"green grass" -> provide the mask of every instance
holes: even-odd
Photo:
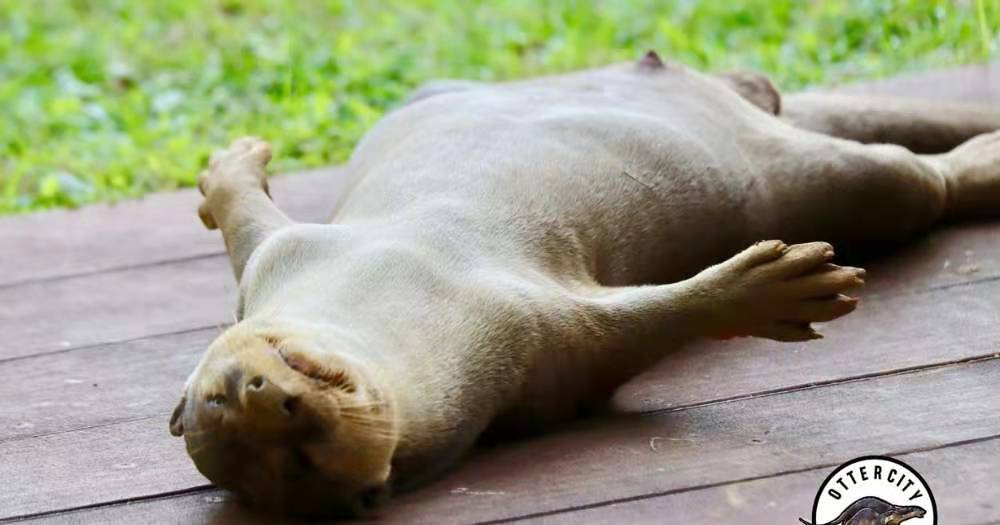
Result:
[[[784,90],[986,59],[1000,46],[1000,0],[890,0],[605,1],[587,2],[538,0],[475,2],[468,0],[377,1],[189,0],[0,0],[0,214],[75,205],[193,184],[210,151],[243,134],[260,134],[276,146],[275,168],[280,171],[343,162],[364,130],[422,80],[445,77],[505,79],[632,59],[651,47],[666,57],[706,69],[751,68],[768,72]]]

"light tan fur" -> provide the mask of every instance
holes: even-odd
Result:
[[[603,402],[617,387],[679,345],[705,337],[755,336],[799,342],[819,337],[809,323],[830,321],[854,310],[857,301],[843,294],[863,283],[863,270],[833,265],[833,246],[817,239],[847,243],[878,243],[913,235],[949,215],[993,212],[1000,201],[1000,134],[982,135],[948,154],[924,156],[895,145],[862,143],[822,134],[836,113],[839,134],[864,141],[871,120],[853,109],[866,106],[807,100],[794,108],[760,75],[710,76],[648,56],[639,63],[505,84],[448,83],[429,87],[380,122],[357,147],[349,165],[351,189],[337,206],[332,225],[293,224],[269,201],[264,171],[271,149],[259,139],[242,139],[214,156],[200,183],[206,199],[199,213],[208,228],[221,228],[240,287],[239,321],[214,342],[188,382],[171,425],[175,434],[185,434],[192,457],[208,478],[257,502],[295,513],[362,507],[389,484],[416,484],[441,472],[468,451],[483,432],[542,428],[574,417],[581,407]],[[916,103],[898,102],[878,123],[882,139],[905,143],[913,133],[948,130],[947,141],[1000,127],[1000,114],[984,110],[972,126]]]

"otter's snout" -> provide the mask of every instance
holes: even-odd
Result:
[[[286,389],[262,375],[253,375],[242,382],[242,401],[245,406],[242,412],[248,416],[247,426],[259,426],[271,430],[277,430],[276,427],[286,425],[295,418],[299,410],[300,398],[286,391]]]
[[[293,427],[300,427],[304,422],[301,417],[301,397],[266,374],[246,371],[241,367],[235,366],[219,375],[224,378],[222,388],[213,389],[212,393],[203,393],[190,404],[190,424],[206,430],[218,430],[225,428],[238,432],[248,431],[275,438],[280,437]]]

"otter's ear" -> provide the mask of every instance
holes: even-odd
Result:
[[[172,414],[169,425],[170,431],[173,436],[182,436],[184,432],[182,420],[182,416],[186,405],[187,399],[186,393],[182,395],[180,400]]]

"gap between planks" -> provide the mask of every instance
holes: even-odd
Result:
[[[807,467],[777,472],[773,473],[682,488],[587,504],[499,519],[477,522],[481,525],[489,525],[514,522],[604,507],[624,503],[634,502],[737,484],[832,468],[839,466],[843,462],[833,462]],[[1000,438],[1000,434],[978,438],[965,440],[939,445],[909,449],[904,451],[889,452],[882,455],[898,458],[914,454],[930,452],[979,443],[988,442]]]
[[[143,269],[211,258],[220,258],[228,256],[225,251],[215,251],[211,252],[160,260],[156,260],[128,265],[115,266],[83,271],[76,273],[55,275],[35,278],[28,278],[8,282],[0,283],[0,291],[24,286],[51,283],[88,277],[97,275]]]

